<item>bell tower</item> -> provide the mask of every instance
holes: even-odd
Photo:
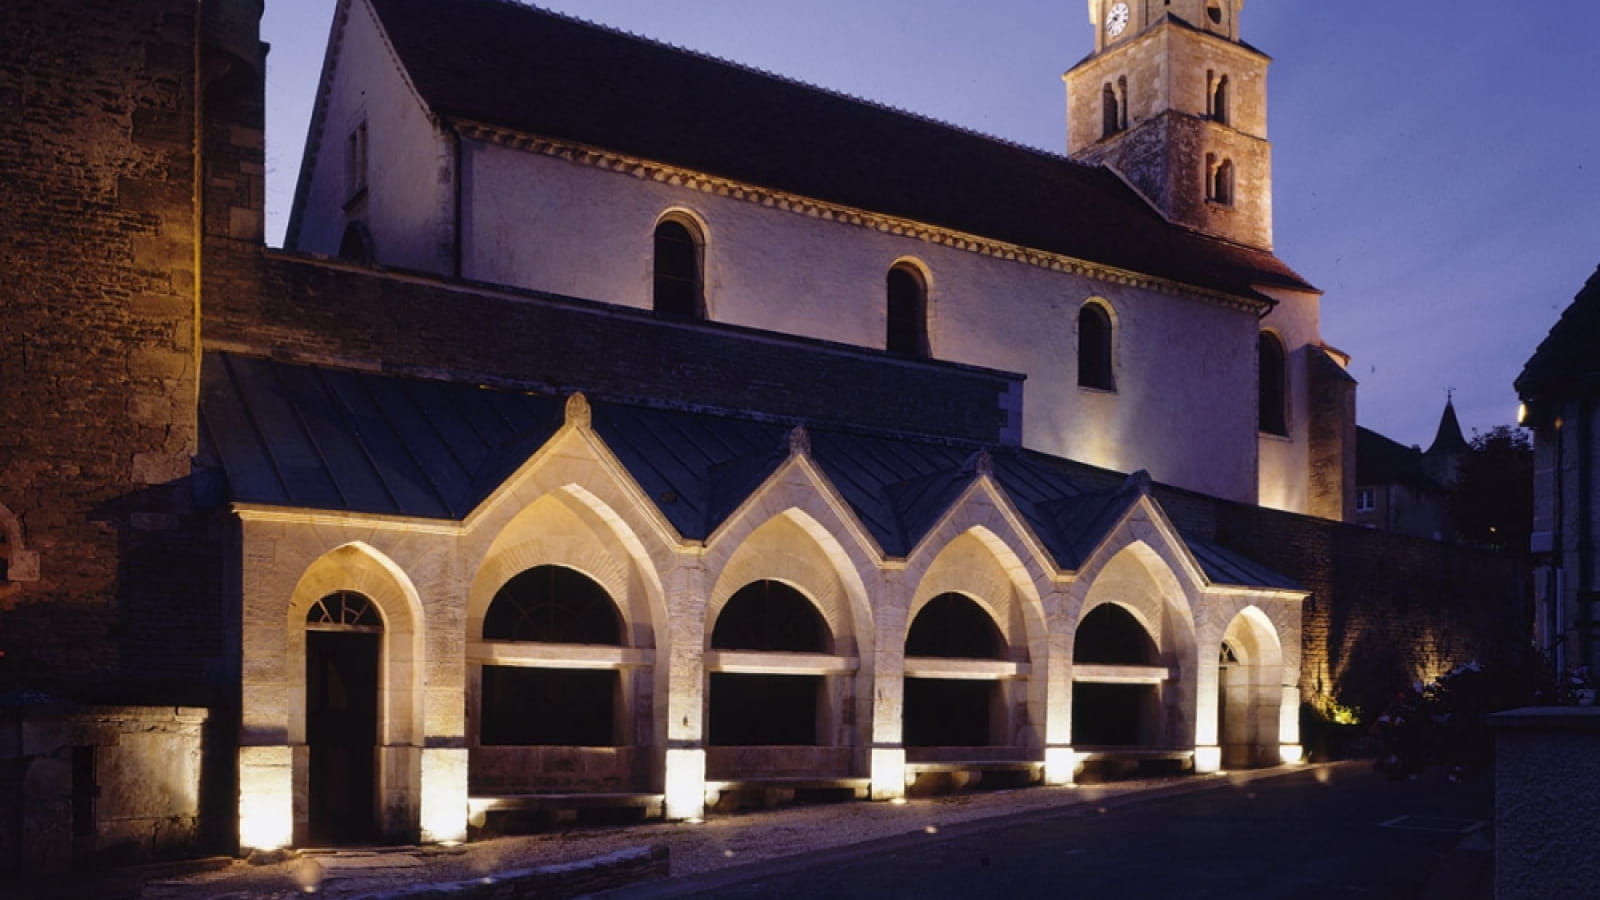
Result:
[[[1090,23],[1095,32],[1095,51],[1065,74],[1068,109],[1068,155],[1083,163],[1105,165],[1117,171],[1172,222],[1251,247],[1271,250],[1271,155],[1266,129],[1266,70],[1271,59],[1239,39],[1239,16],[1245,0],[1087,0]]]

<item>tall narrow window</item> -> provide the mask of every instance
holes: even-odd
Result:
[[[1078,382],[1080,386],[1105,390],[1114,390],[1112,359],[1112,323],[1109,315],[1103,307],[1096,303],[1088,303],[1081,308],[1078,323]]]
[[[347,195],[352,200],[366,190],[368,177],[368,126],[364,119],[347,136],[346,159]]]
[[[704,317],[702,278],[702,243],[696,231],[681,220],[665,219],[656,226],[654,237],[654,285],[653,308],[658,313],[674,319],[695,320]]]
[[[1231,160],[1227,159],[1218,160],[1214,155],[1208,153],[1207,199],[1218,204],[1232,206],[1234,193],[1234,166]]]
[[[1211,116],[1214,121],[1225,125],[1229,123],[1229,111],[1228,96],[1229,78],[1224,74],[1217,79],[1211,93]]]
[[[1261,332],[1258,339],[1259,411],[1259,430],[1264,433],[1283,436],[1287,434],[1285,375],[1285,352],[1282,344],[1276,336],[1269,332]]]
[[[1102,90],[1102,138],[1109,137],[1126,129],[1128,124],[1127,81],[1126,76],[1120,76],[1115,83],[1107,82]]]
[[[926,323],[926,288],[921,275],[909,266],[899,265],[889,270],[887,277],[887,324],[886,347],[889,352],[901,356],[920,358],[927,356]]]

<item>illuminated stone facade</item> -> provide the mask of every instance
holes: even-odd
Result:
[[[647,309],[652,306],[651,232],[667,216],[690,221],[702,242],[704,315],[714,321],[868,347],[885,347],[884,275],[894,266],[912,266],[926,286],[925,347],[932,358],[1023,373],[1029,379],[1021,417],[1023,446],[1120,471],[1148,470],[1156,480],[1224,498],[1342,520],[1350,473],[1343,468],[1354,433],[1353,381],[1316,382],[1319,366],[1340,367],[1319,337],[1318,292],[1288,271],[1258,271],[1230,290],[1192,278],[1182,284],[1143,264],[1166,254],[1162,237],[1131,234],[1106,258],[1059,252],[951,216],[898,214],[892,203],[870,206],[878,194],[939,189],[929,184],[814,190],[677,153],[671,122],[640,126],[666,132],[655,145],[555,131],[544,123],[519,126],[489,98],[471,113],[453,117],[429,89],[416,89],[407,66],[428,66],[399,31],[409,7],[356,0],[340,5],[287,246],[335,256],[354,227],[365,236],[362,249],[385,265]],[[1266,134],[1265,57],[1237,41],[1231,23],[1221,33],[1152,21],[1148,33],[1111,44],[1068,74],[1071,158],[1112,165],[1170,220],[1260,252],[1254,265],[1270,260],[1270,160]],[[1110,391],[1079,385],[1077,315],[1090,302],[1113,318]],[[1279,434],[1258,428],[1256,342],[1263,329],[1282,343],[1288,357],[1279,392],[1286,422]],[[1101,69],[1134,76],[1133,117],[1125,139],[1089,140],[1084,129],[1099,128]],[[1233,158],[1238,173],[1232,201],[1206,201],[1201,168],[1217,152]],[[1209,70],[1230,72],[1230,117],[1205,116]],[[1023,152],[1019,162],[1052,179],[1077,170],[1059,158]],[[772,110],[819,101],[867,109],[807,88],[810,97],[764,99]],[[628,42],[589,27],[573,39],[584,46]],[[974,136],[938,129],[920,138],[930,146]],[[781,149],[799,172],[809,165],[795,147],[807,134]],[[1129,141],[1147,149],[1159,165],[1120,151]],[[351,146],[361,134],[360,177],[351,175]],[[682,114],[712,119],[737,112],[710,108]],[[608,82],[604,61],[591,61],[594,82]],[[573,28],[571,22],[547,15],[543,28]],[[573,99],[600,108],[613,105],[600,95]],[[635,51],[648,59],[665,49],[646,44]],[[584,80],[555,72],[522,77]],[[1234,253],[1218,241],[1207,252]],[[1010,204],[998,195],[974,202]]]
[[[1470,598],[1495,592],[1507,573],[1467,550],[1393,540],[1338,524],[1354,392],[1316,336],[1316,295],[1270,255],[1164,223],[1117,175],[790,84],[834,115],[865,116],[919,142],[1019,164],[1012,205],[984,227],[879,197],[876,179],[848,198],[603,148],[459,117],[442,133],[375,54],[366,0],[341,4],[334,52],[377,78],[363,119],[332,66],[296,222],[302,248],[363,254],[413,271],[262,248],[262,57],[255,0],[78,4],[75,18],[16,3],[0,7],[24,79],[0,82],[0,154],[14,190],[0,194],[9,277],[0,289],[0,734],[43,735],[0,744],[0,793],[25,801],[0,812],[0,872],[318,841],[456,839],[500,804],[635,802],[688,818],[754,791],[820,790],[895,798],[913,787],[997,777],[1064,783],[1101,758],[1171,757],[1205,770],[1297,755],[1297,705],[1432,675],[1502,627],[1470,615]],[[650,311],[652,230],[663,217],[705,229],[707,321],[674,321]],[[542,640],[539,594],[524,607],[530,633],[501,621],[498,596],[529,573],[590,585],[606,602],[571,610],[611,624],[599,639]],[[929,357],[884,352],[884,274],[901,263],[925,279]],[[1286,349],[1284,434],[1259,434],[1255,347],[1265,321]],[[1107,310],[1113,390],[1078,385],[1081,309]],[[364,183],[321,190],[322,161],[339,160],[363,124]],[[572,732],[518,703],[521,690],[585,700]],[[456,136],[486,182],[455,217]],[[1061,178],[1094,202],[1026,212],[1024,200]],[[768,602],[800,624],[771,636],[750,625]],[[326,789],[352,758],[372,760],[351,792]],[[1096,243],[1107,221],[1151,237],[1151,244]],[[669,66],[726,66],[650,44]],[[879,172],[926,173],[909,152]],[[137,789],[155,769],[174,776],[157,791]],[[741,90],[777,89],[745,70]]]

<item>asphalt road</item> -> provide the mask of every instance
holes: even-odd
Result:
[[[1102,806],[1074,807],[1061,813],[912,834],[851,848],[656,883],[610,897],[811,898],[1114,898],[1120,900],[1175,898],[1471,898],[1491,896],[1487,837],[1492,816],[1492,784],[1487,777],[1457,785],[1436,774],[1414,782],[1391,782],[1364,769],[1315,770],[1173,796],[1138,798]]]

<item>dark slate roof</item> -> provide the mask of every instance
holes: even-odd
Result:
[[[682,536],[702,541],[790,455],[787,426],[669,410],[596,403],[591,412],[591,424],[607,446]]]
[[[563,400],[553,396],[480,388],[474,385],[293,365],[223,353],[207,353],[202,364],[199,464],[224,470],[233,500],[269,505],[447,519],[461,519],[553,435],[563,422]]]
[[[1451,400],[1447,400],[1434,440],[1425,453],[1427,456],[1459,454],[1468,452],[1471,448],[1462,433],[1458,418]]]
[[[565,401],[555,396],[484,388],[475,385],[297,365],[213,351],[203,359],[199,466],[222,472],[232,500],[276,506],[461,520],[557,432],[564,421]],[[887,555],[906,557],[986,467],[1059,566],[1076,570],[1150,485],[1144,473],[1115,481],[1099,470],[1030,451],[818,429],[806,433],[810,456]],[[678,532],[690,540],[704,540],[790,456],[795,434],[792,426],[707,413],[595,402],[589,412],[593,430]],[[1238,554],[1183,537],[1212,582],[1295,589],[1296,584]]]
[[[1418,448],[1405,446],[1381,434],[1364,427],[1358,427],[1356,452],[1357,460],[1357,485],[1400,484],[1417,490],[1440,491],[1445,490],[1424,471],[1422,464],[1422,453]]]
[[[1255,283],[1305,290],[1311,286],[1270,252],[1246,248],[1171,225],[1112,172],[670,46],[506,0],[370,0],[409,77],[429,108],[446,119],[483,124],[530,135],[565,140],[864,210],[888,214],[1258,300]]]
[[[1535,399],[1565,385],[1600,378],[1600,269],[1596,270],[1529,359],[1515,383],[1515,388],[1524,399]]]

